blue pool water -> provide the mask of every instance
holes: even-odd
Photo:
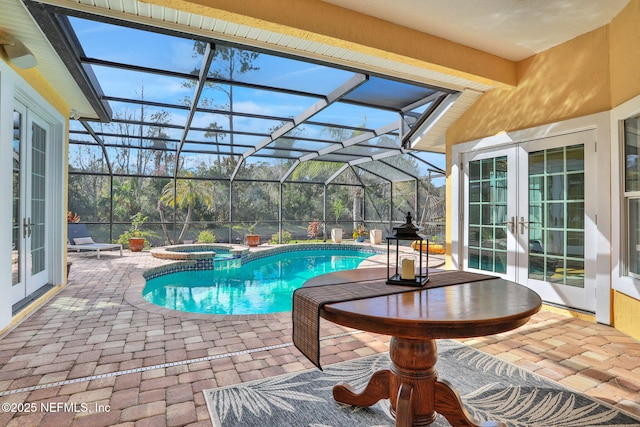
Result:
[[[164,275],[148,280],[143,292],[143,297],[150,302],[168,308],[187,312],[213,314],[263,314],[290,311],[292,307],[292,292],[309,279],[326,273],[357,268],[360,263],[375,253],[362,251],[324,249],[320,250],[302,250],[282,253],[247,262],[238,268],[176,272]]]

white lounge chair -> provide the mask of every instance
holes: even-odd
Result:
[[[85,224],[81,223],[69,223],[67,232],[68,236],[68,250],[74,250],[78,252],[83,251],[95,251],[97,254],[97,259],[100,259],[101,251],[119,249],[121,257],[123,254],[123,247],[121,244],[101,243],[94,242],[87,229]]]

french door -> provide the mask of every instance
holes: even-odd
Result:
[[[595,263],[586,262],[596,255],[589,232],[596,234],[592,219],[588,217],[589,204],[594,203],[594,198],[584,199],[592,185],[587,177],[595,139],[592,130],[463,154],[464,199],[462,261],[465,269],[489,272],[524,285],[538,292],[544,301],[595,313]]]
[[[45,186],[46,167],[47,163],[48,129],[47,123],[21,104],[16,103],[13,118],[13,164],[12,259],[12,304],[20,301],[48,282],[48,269],[45,221],[46,209],[47,204]]]

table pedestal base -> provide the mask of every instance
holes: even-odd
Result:
[[[375,373],[363,391],[358,392],[345,383],[337,384],[333,389],[334,399],[339,402],[356,406],[371,406],[381,399],[389,398],[391,403],[391,412],[396,420],[396,427],[426,426],[434,422],[437,413],[442,414],[452,426],[475,427],[493,427],[504,426],[504,424],[493,422],[480,423],[473,419],[463,406],[459,395],[447,381],[437,379],[437,372],[435,368],[437,357],[436,341],[429,339],[413,339],[392,337],[390,348],[391,365],[389,369],[381,370]]]

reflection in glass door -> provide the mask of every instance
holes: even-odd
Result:
[[[516,188],[514,184],[517,180],[516,151],[514,146],[497,150],[470,153],[464,156],[465,184],[465,208],[464,265],[465,269],[483,270],[511,280],[516,280],[516,241],[514,233],[514,222],[516,207]]]
[[[22,229],[21,225],[22,217],[22,203],[21,194],[22,190],[21,179],[21,169],[23,164],[21,147],[22,133],[22,114],[14,110],[13,123],[13,170],[12,221],[12,285],[15,286],[23,282],[23,266],[24,260],[22,254],[22,238],[21,233]]]
[[[46,284],[48,280],[45,219],[46,211],[46,186],[47,143],[48,139],[46,123],[21,105],[17,105],[14,112],[13,129],[13,175],[12,218],[12,303],[16,303]]]
[[[529,154],[529,190],[529,235],[528,278],[567,286],[584,287],[584,259],[585,255],[584,240],[585,211],[584,198],[584,146],[578,145],[531,152]]]
[[[507,195],[508,170],[507,156],[501,156],[486,159],[470,161],[468,165],[469,176],[468,193],[468,264],[470,268],[503,274],[507,273],[507,204],[508,200]]]
[[[35,276],[45,271],[46,266],[45,231],[45,222],[46,204],[45,193],[46,189],[45,185],[46,167],[46,130],[35,121],[31,121],[31,169],[30,173],[31,189],[31,194],[29,199],[30,205],[30,221],[28,224],[28,233],[30,236],[31,276]]]

